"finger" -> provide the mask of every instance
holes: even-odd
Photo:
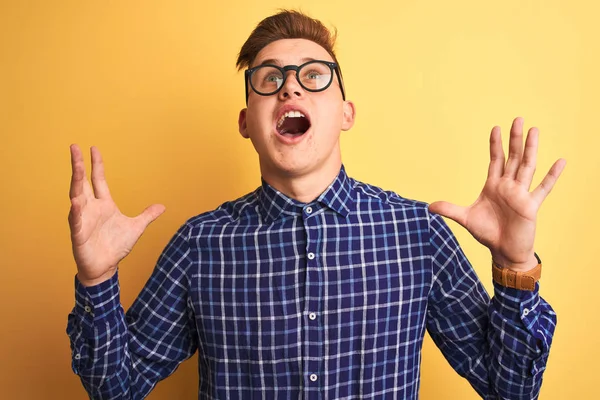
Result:
[[[110,192],[105,178],[103,160],[100,151],[94,146],[91,147],[92,171],[91,177],[94,191],[96,198],[100,199],[105,198],[110,198]]]
[[[488,178],[500,178],[502,175],[504,170],[505,156],[502,146],[501,131],[500,127],[497,126],[492,129],[490,137],[490,162],[488,170]]]
[[[148,207],[139,215],[135,219],[140,228],[141,231],[144,231],[148,225],[158,218],[166,209],[164,205],[159,204],[155,204]]]
[[[449,218],[453,220],[462,226],[466,228],[466,222],[467,208],[455,205],[451,203],[443,201],[439,201],[433,203],[429,205],[430,212],[439,214],[445,217]]]
[[[78,233],[81,228],[82,224],[82,211],[87,203],[87,198],[84,196],[79,196],[71,199],[71,206],[68,218],[69,223],[72,235]]]
[[[85,166],[81,150],[77,144],[72,144],[70,147],[72,174],[69,194],[71,199],[81,195],[89,196],[92,193],[89,187],[89,183],[86,178]]]
[[[517,172],[516,180],[526,186],[528,191],[531,185],[536,168],[539,133],[537,128],[534,127],[529,130],[526,141],[522,161]]]
[[[548,173],[537,187],[532,193],[533,198],[540,204],[542,203],[551,191],[560,176],[566,165],[566,160],[562,159],[558,159],[553,165],[550,169]]]
[[[509,150],[508,159],[504,171],[504,176],[510,178],[515,178],[519,166],[521,162],[523,147],[523,118],[517,117],[513,122],[510,133]]]

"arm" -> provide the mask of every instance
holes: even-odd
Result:
[[[91,398],[118,399],[144,398],[157,381],[171,374],[178,364],[193,353],[195,349],[193,326],[187,307],[188,285],[184,271],[189,263],[189,248],[187,240],[187,228],[183,227],[168,245],[150,279],[126,316],[120,304],[117,265],[131,250],[148,225],[164,211],[164,206],[156,204],[149,207],[137,217],[130,218],[122,214],[112,199],[104,175],[104,166],[99,150],[91,148],[92,163],[91,184],[86,178],[83,157],[78,146],[72,145],[71,150],[72,177],[70,190],[71,206],[69,217],[73,254],[77,267],[76,292],[76,305],[69,317],[68,328],[73,354],[73,369],[78,374]]]
[[[471,375],[472,383],[483,396],[510,398],[532,398],[538,395],[541,375],[535,380],[531,380],[544,369],[556,321],[555,315],[550,306],[539,297],[537,284],[532,292],[509,289],[495,284],[495,295],[489,306],[487,296],[454,238],[439,217],[431,217],[431,236],[433,267],[440,274],[432,290],[434,307],[432,312],[431,331],[449,359],[456,353],[460,362],[473,363],[480,371]],[[539,135],[537,128],[530,128],[523,149],[523,120],[516,117],[511,128],[508,160],[504,155],[499,127],[493,127],[490,137],[490,161],[487,180],[481,193],[475,202],[467,207],[461,207],[445,202],[437,202],[430,205],[429,210],[452,219],[464,227],[481,243],[489,249],[496,264],[516,272],[527,272],[537,265],[534,249],[537,213],[542,203],[548,195],[565,167],[565,160],[558,159],[539,185],[530,193],[530,188],[535,170]],[[472,346],[482,346],[486,359],[480,359],[473,351]],[[463,345],[470,350],[465,356],[461,354]],[[486,389],[485,376],[491,385]],[[448,316],[449,311],[457,314]],[[453,344],[447,340],[457,340]]]
[[[450,230],[440,216],[433,215],[431,219],[430,235],[431,257],[434,274],[434,281],[429,297],[429,305],[427,317],[427,328],[433,340],[454,369],[469,382],[484,399],[534,399],[538,396],[556,322],[556,316],[551,307],[539,296],[537,286],[535,291],[521,291],[494,284],[495,297],[490,300],[486,292]]]
[[[187,307],[189,286],[184,269],[190,263],[186,229],[181,229],[173,238],[161,256],[153,273],[138,297],[125,316],[119,297],[118,274],[113,275],[109,280],[87,288],[76,279],[76,305],[69,316],[67,332],[70,338],[73,357],[73,370],[78,375],[90,397],[96,399],[141,399],[147,396],[157,382],[172,374],[179,364],[193,355],[196,349],[195,325],[192,313]]]

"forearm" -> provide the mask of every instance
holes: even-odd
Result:
[[[110,279],[99,285],[86,287],[76,280],[76,304],[69,316],[67,331],[71,342],[73,371],[78,375],[90,397],[96,399],[130,399],[143,398],[143,394],[131,390],[130,382],[135,380],[136,371],[131,368],[131,357],[128,344],[128,331],[124,316],[123,308],[120,303],[118,276],[116,275]]]
[[[478,393],[485,399],[534,399],[538,395],[556,321],[556,316],[550,306],[539,297],[537,285],[534,292],[506,288],[495,284],[495,296],[491,299],[446,224],[438,218],[432,218],[431,231],[432,267],[435,279],[429,295],[428,329],[433,339],[455,370],[462,376],[466,377]]]
[[[487,336],[490,349],[488,360],[490,372],[490,384],[501,398],[512,399],[533,399],[538,397],[556,323],[556,315],[550,306],[538,295],[539,285],[533,292],[506,288],[494,283],[495,289],[495,295],[491,302],[488,313],[490,322]]]
[[[103,283],[90,287],[85,287],[76,281],[76,305],[69,317],[68,332],[73,353],[73,371],[80,376],[85,388],[94,399],[142,399],[152,390],[156,383],[172,374],[179,364],[193,355],[197,347],[195,322],[187,306],[189,281],[181,265],[189,265],[189,252],[185,236],[178,233],[163,252],[150,278],[125,315],[120,303],[118,273]]]
[[[470,301],[452,301],[446,304],[440,309],[437,304],[432,304],[428,329],[432,338],[457,373],[468,379],[475,390],[485,399],[534,399],[538,396],[556,321],[556,316],[548,304],[535,293],[520,293],[521,297],[514,295],[517,290],[499,289],[491,301],[485,301],[483,288],[476,284],[470,291],[466,286],[461,289],[462,298]]]

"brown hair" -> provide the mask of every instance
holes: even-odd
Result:
[[[314,19],[299,11],[291,10],[282,10],[278,13],[266,18],[260,22],[250,35],[240,50],[236,64],[238,70],[251,66],[259,52],[267,45],[277,40],[284,39],[306,39],[314,42],[324,48],[331,56],[337,64],[337,59],[333,50],[338,31],[334,28],[332,33],[318,20]]]

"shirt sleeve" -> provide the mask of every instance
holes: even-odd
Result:
[[[179,364],[193,355],[197,348],[196,331],[188,294],[189,282],[185,272],[190,263],[190,248],[188,244],[187,230],[184,225],[176,234],[162,253],[151,276],[138,297],[125,315],[122,305],[121,307],[118,274],[114,275],[111,279],[93,287],[85,287],[75,278],[75,306],[68,318],[67,333],[70,339],[72,354],[72,369],[80,378],[91,399],[144,399],[159,381],[172,374]]]
[[[539,295],[539,287],[537,283],[534,291],[525,291],[502,287],[494,283],[494,296],[491,300],[449,228],[439,215],[432,214],[430,221],[430,243],[433,272],[433,281],[428,303],[427,328],[433,340],[453,368],[462,376],[466,378],[483,399],[534,399],[538,397],[556,323],[556,315],[550,306]]]

